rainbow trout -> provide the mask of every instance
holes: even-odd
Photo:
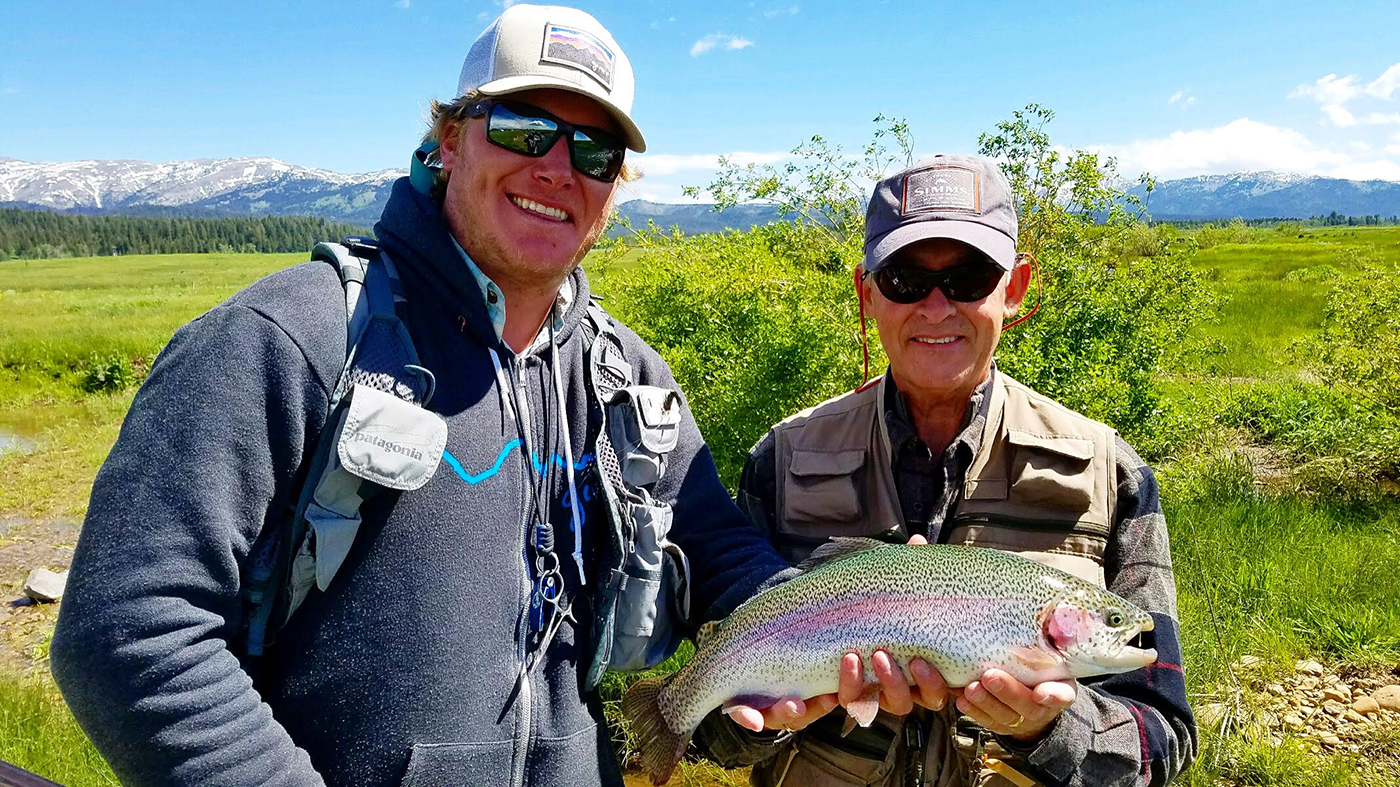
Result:
[[[964,687],[990,668],[1000,668],[1026,684],[1130,671],[1156,661],[1156,650],[1131,647],[1128,641],[1154,627],[1150,616],[1124,599],[1072,575],[1002,550],[944,545],[892,545],[870,539],[841,537],[819,548],[799,567],[804,573],[749,600],[722,621],[705,624],[696,637],[697,652],[690,662],[672,676],[640,680],[625,695],[622,708],[639,739],[642,767],[656,785],[668,780],[698,724],[712,709],[740,704],[764,708],[785,697],[808,697],[837,692],[840,661],[846,652],[858,652],[864,661],[867,693],[846,711],[856,722],[868,727],[878,711],[878,682],[868,661],[876,649],[884,649],[908,676],[908,660],[920,657],[939,670],[950,687]]]

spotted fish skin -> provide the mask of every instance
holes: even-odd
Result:
[[[1152,627],[1151,617],[1120,597],[1066,573],[1005,551],[948,545],[891,545],[864,539],[839,539],[814,553],[808,571],[746,602],[725,620],[702,629],[694,658],[671,678],[637,691],[638,699],[624,703],[624,711],[643,731],[643,767],[661,784],[693,731],[712,709],[731,704],[763,705],[781,697],[807,697],[836,692],[841,659],[848,651],[862,654],[866,683],[876,683],[869,660],[875,649],[886,650],[908,675],[908,660],[920,657],[939,670],[950,687],[963,687],[995,666],[1027,684],[1131,670],[1155,660],[1155,653],[1124,646],[1133,636]],[[658,737],[657,752],[648,757],[646,730]],[[642,693],[656,705],[654,712],[641,699]]]

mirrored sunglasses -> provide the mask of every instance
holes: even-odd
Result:
[[[488,140],[499,147],[528,157],[544,157],[561,136],[566,139],[572,166],[580,173],[592,179],[605,182],[615,182],[622,168],[626,144],[617,137],[600,129],[570,124],[537,107],[521,102],[484,99],[472,105],[467,114],[471,117],[486,117],[486,135]]]

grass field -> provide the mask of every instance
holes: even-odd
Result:
[[[1394,266],[1400,263],[1400,228],[1339,228],[1306,230],[1301,237],[1265,230],[1255,231],[1256,243],[1226,244],[1202,250],[1196,256],[1195,265],[1206,273],[1222,295],[1228,297],[1219,323],[1206,331],[1229,351],[1214,358],[1214,373],[1221,375],[1254,378],[1287,378],[1296,375],[1297,363],[1288,353],[1292,344],[1320,326],[1327,292],[1336,282],[1336,276],[1354,269],[1359,262],[1368,261]]]
[[[1341,669],[1384,669],[1400,664],[1400,584],[1393,568],[1400,564],[1400,504],[1392,497],[1345,500],[1259,491],[1249,461],[1222,429],[1161,470],[1172,538],[1190,689],[1197,699],[1247,692],[1230,666],[1243,654],[1259,655],[1276,670],[1290,669],[1295,658],[1315,658]],[[92,479],[116,435],[134,389],[107,373],[138,379],[174,329],[257,278],[304,259],[304,255],[170,255],[172,256],[0,262],[0,435],[20,435],[33,450],[0,452],[0,518],[81,518]],[[1237,385],[1297,381],[1302,364],[1288,349],[1319,326],[1326,293],[1357,260],[1400,265],[1400,228],[1304,231],[1303,238],[1259,230],[1251,243],[1217,245],[1199,252],[1194,262],[1228,300],[1219,322],[1205,329],[1227,350],[1212,358],[1214,379],[1174,379],[1172,394],[1210,400],[1233,396]],[[1191,785],[1400,785],[1393,775],[1367,766],[1369,762],[1400,763],[1400,733],[1363,751],[1312,755],[1304,743],[1206,730],[1203,758],[1187,780]],[[74,787],[115,784],[44,678],[42,660],[34,676],[0,675],[0,756]],[[681,783],[713,785],[742,782],[711,767],[685,769]],[[627,681],[611,680],[604,693],[612,703]]]

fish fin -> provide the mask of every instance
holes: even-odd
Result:
[[[724,702],[723,709],[726,713],[736,706],[745,706],[760,710],[770,708],[783,698],[775,696],[756,694],[738,695]]]
[[[850,734],[857,726],[857,721],[852,715],[847,714],[841,730],[840,735],[843,738]]]
[[[1062,659],[1045,651],[1036,648],[1022,647],[1012,648],[1010,653],[1017,661],[1034,671],[1051,669],[1061,663]]]
[[[659,701],[661,692],[670,678],[662,677],[642,678],[625,693],[622,703],[623,714],[628,720],[637,739],[642,769],[656,786],[667,782],[687,747],[692,730],[677,732],[671,729],[662,712]]]
[[[800,571],[805,572],[813,570],[821,566],[871,549],[888,546],[888,543],[871,538],[857,537],[836,537],[821,545],[815,550],[803,561],[795,567]]]
[[[719,625],[717,621],[710,621],[701,625],[695,635],[694,639],[695,647],[697,651],[705,648],[707,644],[714,634]]]
[[[846,711],[848,715],[848,721],[853,720],[862,727],[870,727],[879,711],[879,685],[875,684],[866,688],[859,698],[850,702],[846,706]]]

